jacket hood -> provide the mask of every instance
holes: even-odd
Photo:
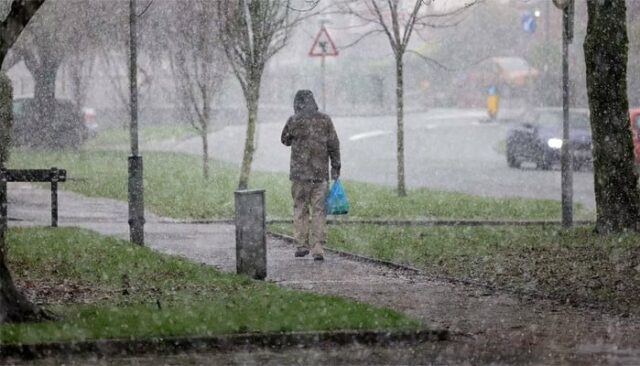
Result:
[[[313,93],[309,90],[299,90],[296,94],[294,100],[294,111],[296,114],[302,112],[314,112],[318,111],[318,107],[313,96]]]

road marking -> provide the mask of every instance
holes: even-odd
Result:
[[[487,126],[492,125],[492,123],[488,121],[484,122],[478,120],[474,120],[471,124],[471,125],[476,126]],[[496,124],[494,123],[493,123],[494,125]]]
[[[383,135],[391,134],[392,133],[390,131],[376,130],[372,131],[371,131],[354,135],[352,135],[349,139],[350,141],[354,141]]]

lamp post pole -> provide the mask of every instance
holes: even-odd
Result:
[[[554,4],[563,11],[562,34],[562,71],[563,75],[562,79],[563,113],[563,141],[561,149],[561,193],[562,215],[562,225],[566,228],[572,226],[573,218],[573,212],[572,208],[573,200],[573,165],[570,138],[569,90],[569,82],[568,49],[573,37],[573,28],[574,0],[553,0]]]
[[[130,132],[131,154],[128,158],[128,197],[129,213],[130,241],[140,245],[144,245],[144,199],[143,176],[143,160],[139,153],[138,140],[138,101],[137,78],[137,43],[136,0],[130,0],[129,16],[130,34],[130,56],[129,60],[130,88]]]

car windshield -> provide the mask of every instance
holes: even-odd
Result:
[[[562,111],[552,111],[546,111],[540,113],[535,121],[541,126],[548,127],[554,127],[561,128],[563,121],[563,115]],[[570,115],[570,123],[572,128],[584,129],[588,129],[590,126],[590,122],[588,114],[584,113],[571,112]]]

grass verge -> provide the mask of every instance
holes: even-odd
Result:
[[[541,293],[569,303],[582,304],[597,304],[618,312],[640,314],[640,248],[637,244],[640,240],[640,234],[629,234],[604,236],[593,233],[592,227],[577,227],[567,230],[555,226],[515,227],[388,227],[368,225],[340,225],[328,227],[328,242],[332,248],[415,266],[431,274],[478,281],[490,285]],[[292,225],[270,225],[270,230],[286,234],[292,234]]]
[[[443,192],[430,189],[411,189],[407,197],[398,197],[393,188],[372,184],[347,181],[344,185],[350,200],[350,216],[361,218],[439,218],[494,219],[560,219],[560,205],[559,201],[516,198],[489,198],[460,193]],[[179,218],[230,218],[234,215],[233,192],[237,186],[238,169],[233,165],[216,161],[211,162],[211,179],[203,180],[201,173],[201,162],[199,157],[185,154],[148,152],[144,154],[145,203],[149,209],[161,215]],[[69,181],[58,187],[93,196],[100,196],[127,200],[127,153],[115,151],[39,151],[15,150],[8,165],[11,168],[38,168],[54,166],[67,169]],[[270,217],[292,217],[292,204],[288,174],[253,172],[250,187],[267,189],[267,212]],[[575,211],[576,219],[589,218],[592,214],[577,205]]]
[[[178,139],[182,139],[197,136],[196,132],[187,124],[177,124],[173,125],[164,125],[149,127],[144,127],[139,130],[139,141],[142,143],[173,138]],[[129,144],[130,132],[128,128],[110,128],[99,131],[96,136],[87,141],[85,147],[94,149],[99,148],[112,148],[119,146],[128,147]]]
[[[420,325],[418,321],[394,311],[340,298],[285,289],[274,285],[219,271],[209,266],[196,264],[185,259],[162,254],[145,247],[134,246],[127,242],[104,236],[85,230],[69,228],[16,228],[8,231],[8,264],[28,296],[61,316],[61,320],[31,324],[0,324],[0,343],[28,343],[58,341],[74,341],[110,338],[139,338],[181,336],[201,336],[230,333],[354,329],[417,329]]]

